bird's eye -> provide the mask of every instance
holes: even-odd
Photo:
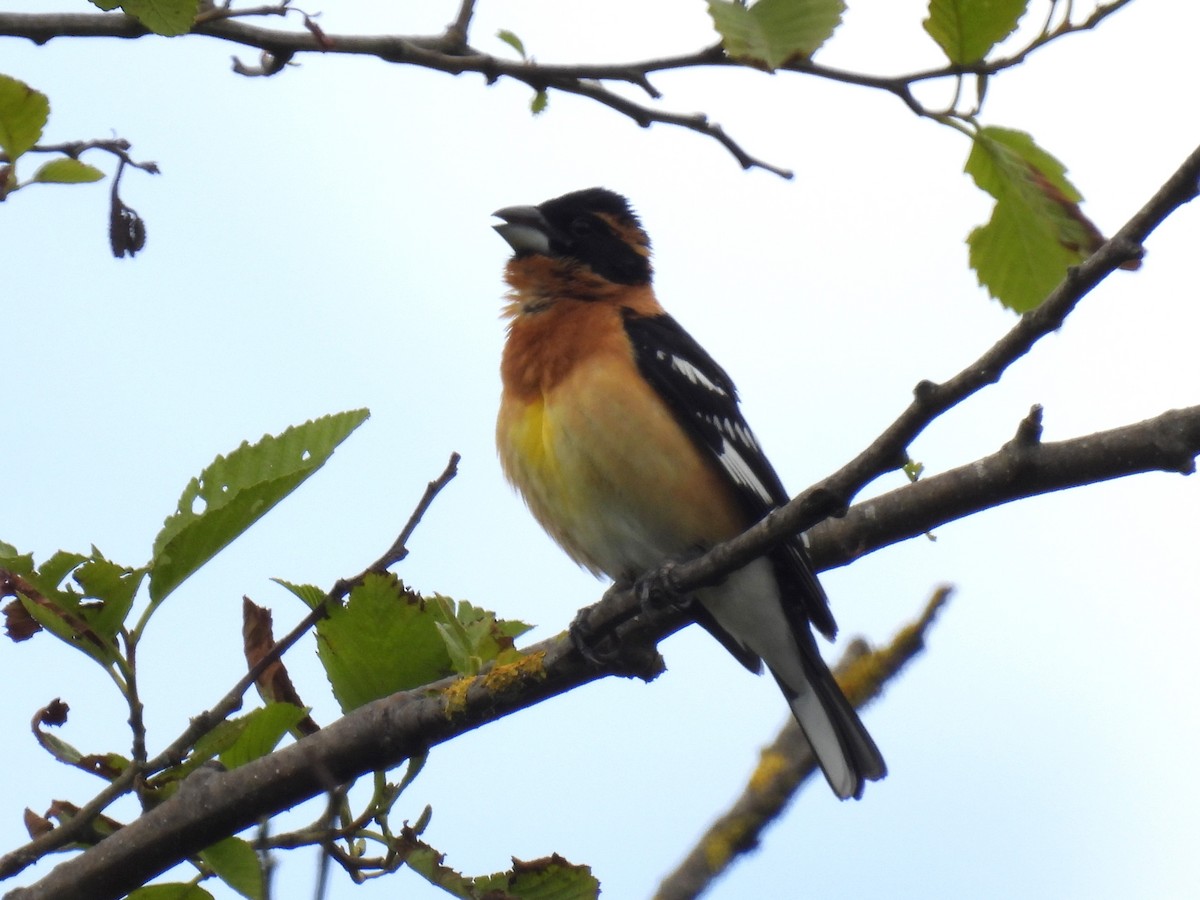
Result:
[[[579,217],[572,220],[569,227],[573,237],[584,237],[594,232],[593,222],[589,218]]]

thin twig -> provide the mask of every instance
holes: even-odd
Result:
[[[384,554],[355,580],[361,580],[366,574],[386,571],[390,566],[403,560],[408,554],[407,543],[418,525],[434,500],[456,475],[461,456],[456,452],[452,452],[445,468],[439,477],[428,484],[425,491],[399,536]]]
[[[256,10],[265,15],[280,15],[292,10],[285,4],[273,6],[202,16],[191,32],[257,48],[263,53],[258,66],[249,66],[235,59],[235,70],[248,75],[275,75],[298,54],[314,52],[375,56],[383,61],[422,67],[453,74],[480,73],[491,83],[503,77],[522,82],[536,91],[555,90],[587,97],[645,126],[657,123],[680,127],[711,138],[729,151],[743,168],[761,168],[788,179],[792,172],[752,156],[704,114],[686,114],[661,110],[633,102],[612,91],[607,85],[622,83],[636,85],[656,101],[662,95],[649,83],[651,73],[708,67],[755,68],[755,64],[728,57],[719,43],[690,53],[620,64],[548,64],[497,57],[473,49],[467,41],[475,0],[462,0],[455,20],[441,35],[423,36],[325,35],[307,16],[305,33],[272,29],[246,23],[243,18]],[[944,120],[948,114],[928,111],[915,97],[911,88],[918,83],[968,75],[987,76],[1022,63],[1030,54],[1063,36],[1093,29],[1132,0],[1115,0],[1097,7],[1085,20],[1073,24],[1068,16],[1055,30],[1043,30],[1013,55],[963,65],[953,64],[899,75],[880,75],[843,70],[800,57],[778,69],[885,91],[896,96],[917,115]],[[0,35],[21,36],[42,43],[61,36],[143,38],[150,33],[135,19],[125,16],[66,13],[0,13]],[[951,110],[951,116],[967,114]]]
[[[470,24],[474,13],[475,0],[463,0],[455,20],[448,26],[446,36],[448,42],[457,46],[466,51],[469,47],[468,41]]]
[[[131,145],[129,141],[117,138],[113,139],[64,142],[55,144],[36,144],[26,152],[45,153],[59,153],[76,160],[85,152],[92,150],[102,150],[116,156],[122,163],[152,174],[161,174],[157,163],[149,161],[139,162],[128,155]],[[0,163],[11,162],[5,154],[0,153]]]

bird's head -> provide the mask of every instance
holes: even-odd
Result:
[[[503,208],[493,213],[504,222],[493,227],[513,248],[517,260],[541,256],[573,266],[582,265],[604,280],[622,285],[644,285],[651,281],[650,242],[626,199],[617,193],[601,188],[590,188],[561,196],[534,206],[516,206]]]

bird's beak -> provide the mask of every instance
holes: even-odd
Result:
[[[498,210],[492,214],[503,220],[505,224],[493,225],[494,230],[519,254],[526,253],[549,255],[550,251],[552,227],[538,208],[534,206],[513,206]]]

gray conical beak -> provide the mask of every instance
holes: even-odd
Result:
[[[538,208],[534,206],[513,206],[498,210],[492,215],[504,220],[504,224],[494,225],[493,229],[518,253],[532,253],[549,255],[551,242],[550,233],[553,229]]]

